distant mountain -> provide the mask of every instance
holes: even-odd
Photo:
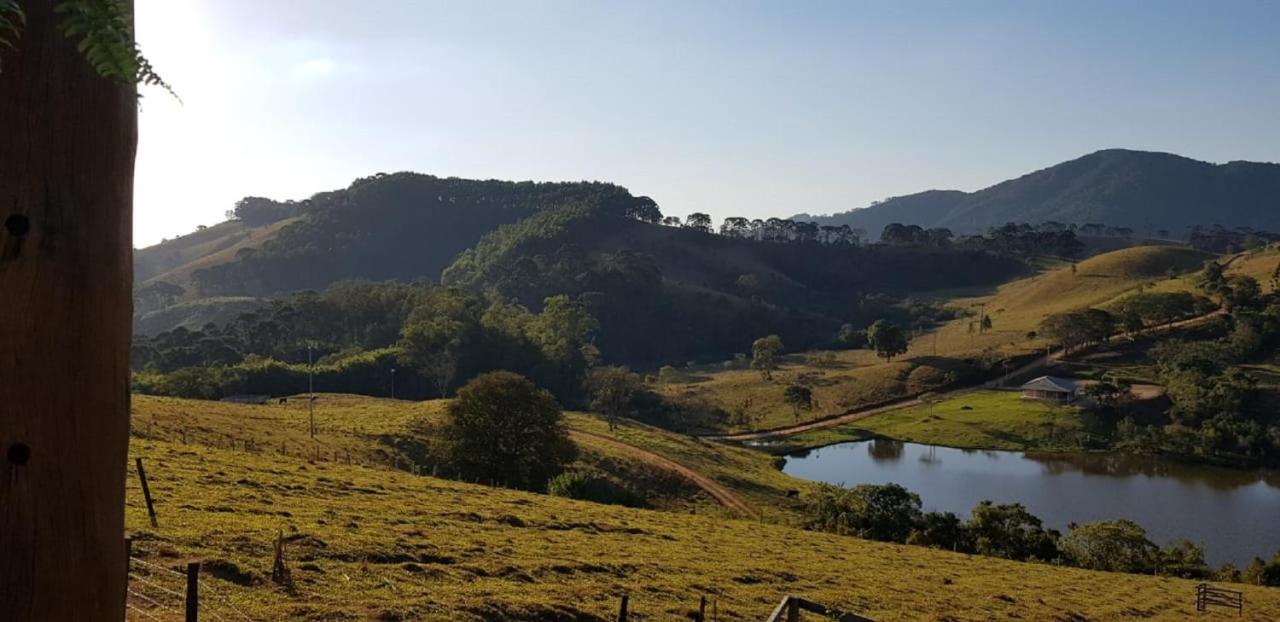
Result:
[[[1280,232],[1280,164],[1236,161],[1225,164],[1214,164],[1165,153],[1112,149],[1097,152],[970,193],[951,190],[933,190],[890,199],[866,207],[828,216],[798,215],[796,219],[813,220],[822,225],[848,225],[866,230],[873,239],[891,222],[952,229],[957,234],[978,232],[1009,222],[1082,224],[1091,223],[1130,228],[1139,236],[1185,238],[1187,228],[1198,225],[1242,226]]]

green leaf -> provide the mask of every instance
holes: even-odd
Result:
[[[77,47],[87,61],[100,76],[121,84],[137,84],[161,87],[181,102],[174,90],[154,69],[134,41],[133,28],[127,7],[119,0],[67,0],[55,6],[55,11],[63,15],[63,20],[59,26],[65,36],[78,40]],[[6,3],[16,7],[16,0],[0,0],[0,19]]]

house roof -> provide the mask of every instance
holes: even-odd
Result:
[[[1058,377],[1046,376],[1042,376],[1025,383],[1020,389],[1027,390],[1070,393],[1076,390],[1075,381],[1071,379]]]

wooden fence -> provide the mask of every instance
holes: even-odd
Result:
[[[1196,585],[1196,612],[1206,612],[1209,606],[1217,606],[1237,609],[1238,615],[1243,614],[1244,598],[1242,592],[1220,588],[1204,583]]]
[[[784,598],[766,620],[766,622],[799,622],[801,612],[809,612],[822,616],[826,619],[841,622],[874,622],[868,618],[855,614],[833,610],[822,605],[790,594]]]

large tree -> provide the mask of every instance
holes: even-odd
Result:
[[[441,449],[450,462],[465,477],[478,479],[482,483],[496,483],[532,490],[540,490],[576,456],[576,450],[563,423],[560,406],[552,395],[518,374],[500,371],[480,375],[459,389],[456,398],[447,407],[447,420],[440,432]]]
[[[875,321],[867,330],[867,336],[868,342],[880,357],[884,358],[888,363],[893,357],[907,352],[909,342],[906,332],[899,326],[884,319]]]
[[[121,620],[124,611],[123,484],[128,443],[133,169],[136,143],[137,81],[157,81],[132,41],[132,0],[26,1],[0,0],[0,176],[0,353],[0,376],[6,389],[0,416],[0,536],[0,611],[7,620]]]
[[[784,348],[781,338],[776,335],[769,335],[753,341],[751,367],[759,371],[765,380],[771,380],[773,371],[777,368],[779,358]]]

